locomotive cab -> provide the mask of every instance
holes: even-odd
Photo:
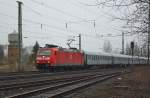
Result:
[[[38,69],[42,69],[43,67],[43,69],[48,68],[51,64],[51,57],[52,53],[51,49],[46,48],[44,49],[39,49],[37,54],[36,61],[36,66]]]

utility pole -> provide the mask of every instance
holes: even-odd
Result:
[[[148,24],[149,24],[148,31],[148,59],[147,64],[149,64],[150,52],[150,47],[149,49],[150,43],[150,0],[149,1],[149,13]]]
[[[141,56],[143,56],[142,47],[141,49]]]
[[[130,46],[131,47],[132,59],[132,63],[133,65],[133,61],[134,51],[134,42],[132,40]]]
[[[22,71],[22,2],[21,1],[17,1],[18,5],[18,45],[19,51],[18,64],[18,71]]]
[[[79,36],[79,49],[81,52],[81,34],[79,34],[78,38]]]
[[[124,54],[124,32],[122,32],[122,54]]]

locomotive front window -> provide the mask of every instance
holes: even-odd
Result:
[[[49,50],[39,50],[38,53],[38,55],[42,55],[46,56],[51,54],[51,51]]]

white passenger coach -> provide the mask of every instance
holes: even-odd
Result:
[[[133,57],[128,55],[117,54],[103,53],[96,53],[88,52],[84,52],[85,56],[84,54],[85,58],[84,56],[85,60],[85,64],[88,65],[111,65],[109,64],[113,65],[111,64],[118,65],[123,65],[138,64],[147,64],[147,59],[146,57],[142,57],[134,56]]]

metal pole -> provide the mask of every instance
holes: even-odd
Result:
[[[22,69],[22,65],[21,67],[22,61],[22,2],[21,1],[17,1],[18,5],[18,45],[19,51],[18,64],[18,71],[21,71]]]
[[[141,56],[143,56],[142,49],[141,47]]]
[[[79,49],[81,52],[81,34],[79,34]]]
[[[132,59],[132,68],[133,66],[133,62],[134,50],[134,42],[132,40],[130,47],[131,47]]]
[[[132,65],[133,63],[133,54],[134,56],[133,52],[133,48],[131,49],[132,53]]]
[[[149,49],[150,43],[150,0],[149,1],[149,13],[148,24],[149,24],[148,31],[148,59],[147,64],[149,64],[150,52],[150,47]]]
[[[122,32],[122,54],[124,54],[124,32]]]

